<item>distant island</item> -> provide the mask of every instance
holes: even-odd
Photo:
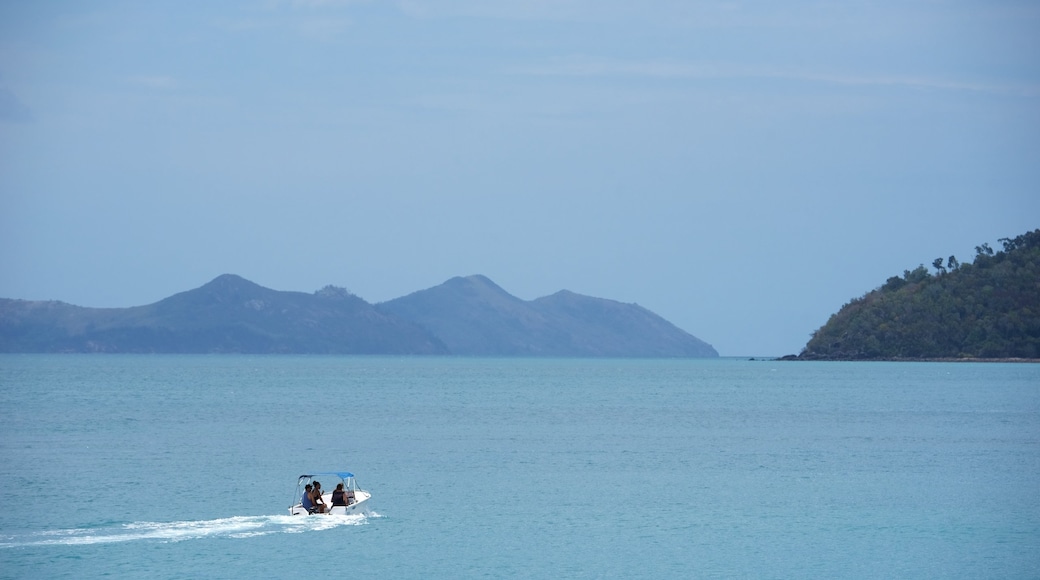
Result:
[[[714,348],[640,306],[563,291],[530,302],[514,297],[484,276],[455,277],[441,285],[380,304],[371,304],[342,288],[327,286],[313,293],[275,291],[231,274],[225,274],[196,289],[183,292],[150,305],[125,308],[88,308],[57,301],[0,300],[0,353],[137,353],[350,354],[587,357],[718,357]]]
[[[782,358],[799,360],[1040,360],[1040,233],[1038,229],[1013,238],[1000,238],[1003,250],[995,252],[986,242],[977,247],[973,262],[962,263],[954,256],[936,258],[931,264],[934,274],[923,265],[888,279],[882,286],[846,304],[815,332],[801,353]]]

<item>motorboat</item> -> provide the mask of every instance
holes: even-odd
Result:
[[[344,515],[362,513],[367,509],[367,503],[371,498],[371,494],[359,487],[353,474],[349,472],[316,472],[299,476],[293,499],[293,504],[289,509],[290,515],[307,515],[311,513],[318,515]],[[332,506],[332,496],[336,485],[321,484],[323,502],[328,506],[328,510],[325,514],[309,511],[302,505],[303,494],[307,484],[312,484],[320,479],[330,480],[334,477],[338,479],[343,485],[348,506]]]

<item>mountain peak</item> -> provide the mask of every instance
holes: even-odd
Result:
[[[441,342],[413,323],[378,311],[362,299],[346,295],[330,300],[326,295],[268,289],[234,274],[224,274],[198,288],[173,295],[154,304],[126,309],[98,309],[63,307],[50,312],[36,312],[27,306],[21,306],[10,316],[0,316],[0,352],[157,352],[180,353],[304,353],[327,354],[444,354],[448,351]]]
[[[452,353],[460,355],[496,356],[621,356],[713,357],[719,355],[710,345],[675,327],[651,312],[637,305],[590,297],[563,290],[548,297],[525,301],[512,295],[484,276],[454,277],[440,285],[380,304],[379,308],[422,326],[443,341]]]
[[[176,301],[185,300],[198,304],[235,302],[255,299],[276,292],[233,274],[222,274],[206,284],[194,290],[183,292],[163,301],[168,303],[171,299]]]
[[[443,286],[459,288],[463,287],[467,287],[488,289],[503,293],[508,293],[486,276],[478,274],[473,275],[454,277],[445,282]]]
[[[263,287],[235,274],[226,273],[218,276],[208,283],[199,288],[204,289],[218,291],[240,291],[246,289],[261,289]]]

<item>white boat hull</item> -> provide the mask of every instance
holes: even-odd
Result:
[[[360,513],[364,513],[367,509],[367,503],[371,496],[369,492],[362,490],[355,490],[355,501],[348,506],[332,506],[331,492],[323,494],[322,498],[326,505],[330,507],[330,511],[323,514],[316,513],[310,514],[298,503],[290,509],[291,515],[347,515]]]

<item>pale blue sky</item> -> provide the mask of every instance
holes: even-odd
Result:
[[[463,275],[483,273],[520,298],[531,299],[564,289],[643,305],[731,356],[796,353],[832,312],[894,275],[950,253],[970,261],[974,245],[1040,228],[1040,3],[1003,1],[781,2],[529,0],[139,2],[0,2],[0,297],[60,300],[86,306],[144,305],[230,272],[279,290],[313,291],[328,283],[346,287],[370,302],[384,301]]]

